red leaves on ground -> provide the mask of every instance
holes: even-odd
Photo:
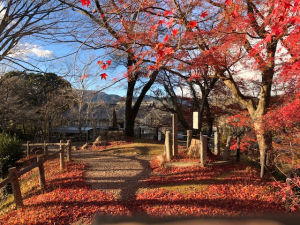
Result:
[[[148,214],[156,216],[156,215],[165,216],[169,215],[184,216],[226,216],[253,215],[273,212],[284,212],[284,205],[276,195],[270,182],[261,180],[257,169],[240,164],[214,167],[188,167],[160,168],[158,160],[153,160],[150,167],[155,168],[155,173],[151,178],[147,180],[147,185],[153,190],[147,190],[137,195],[137,200],[144,201],[143,208]],[[195,190],[181,192],[177,191],[171,191],[159,187],[185,186],[189,184],[193,186],[200,185],[201,189]]]
[[[86,164],[82,163],[67,162],[66,168],[66,172],[60,172],[59,167],[59,160],[55,159],[45,163],[45,169],[47,188],[47,192],[44,194],[33,193],[39,189],[38,184],[38,176],[33,176],[34,170],[21,177],[21,181],[24,181],[31,176],[36,177],[30,182],[35,184],[30,193],[23,195],[25,208],[10,211],[1,217],[1,224],[69,224],[83,217],[87,217],[91,218],[94,213],[97,212],[101,214],[111,214],[121,207],[113,205],[115,201],[113,196],[106,194],[98,190],[92,190],[84,181],[84,172],[87,167]]]
[[[136,198],[128,201],[117,201],[114,197],[99,190],[92,190],[84,181],[84,173],[87,166],[83,163],[68,162],[65,173],[59,172],[59,160],[52,160],[45,163],[46,181],[48,186],[47,193],[38,195],[35,190],[38,189],[38,176],[33,176],[33,170],[21,177],[21,181],[25,182],[25,178],[34,177],[32,181],[35,185],[30,193],[24,196],[24,208],[10,211],[0,217],[2,224],[70,224],[83,218],[88,218],[90,222],[95,214],[106,215],[127,215],[146,214],[159,217],[172,215],[181,216],[225,216],[252,215],[270,212],[274,213],[279,212],[284,212],[283,202],[279,201],[272,188],[269,182],[260,180],[258,170],[241,164],[202,168],[196,167],[170,168],[172,169],[160,168],[158,160],[152,160],[151,167],[156,170],[149,179],[145,182],[146,189],[136,194]],[[187,192],[171,191],[158,187],[173,184],[176,186],[192,184],[199,185],[200,189]]]

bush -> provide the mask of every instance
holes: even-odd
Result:
[[[8,174],[8,169],[15,166],[16,161],[17,161],[23,157],[23,152],[20,141],[17,139],[15,135],[13,137],[8,134],[4,133],[0,133],[0,176],[1,178],[5,178]]]

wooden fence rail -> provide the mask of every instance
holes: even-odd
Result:
[[[19,171],[17,171],[16,167],[10,168],[9,171],[9,177],[4,180],[0,183],[0,188],[1,188],[10,183],[12,184],[12,187],[14,198],[15,203],[17,208],[22,207],[23,205],[23,201],[20,188],[19,179],[18,178],[28,172],[37,167],[38,167],[39,179],[40,187],[43,193],[46,191],[46,183],[45,178],[44,163],[48,160],[59,154],[60,154],[60,169],[63,171],[65,168],[64,150],[67,148],[67,161],[71,161],[72,160],[71,153],[72,148],[71,143],[71,141],[69,141],[65,144],[64,144],[61,139],[60,143],[51,143],[52,146],[53,145],[59,145],[60,147],[59,151],[57,151],[49,156],[48,153],[48,148],[44,148],[44,153],[47,153],[47,155],[41,155],[37,156],[37,162]],[[30,147],[33,146],[48,146],[50,143],[44,144],[46,143],[38,144],[30,144],[30,142],[26,142],[28,143],[24,145],[27,146],[27,154],[30,153]]]

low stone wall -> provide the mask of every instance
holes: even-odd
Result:
[[[114,130],[110,131],[104,130],[106,131],[101,131],[100,130],[99,135],[93,143],[94,146],[99,146],[106,145],[107,142],[112,141],[125,141],[125,131],[121,130]]]

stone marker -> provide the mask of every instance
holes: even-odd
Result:
[[[217,130],[214,134],[214,154],[216,155],[220,155],[220,134]]]
[[[171,135],[170,131],[167,131],[165,137],[165,149],[166,161],[170,161],[172,157],[171,139]]]
[[[187,151],[188,156],[197,158],[200,157],[200,151],[201,141],[198,139],[192,139],[191,142],[190,147],[188,149],[188,153]]]
[[[193,112],[193,129],[198,129],[198,112]]]

